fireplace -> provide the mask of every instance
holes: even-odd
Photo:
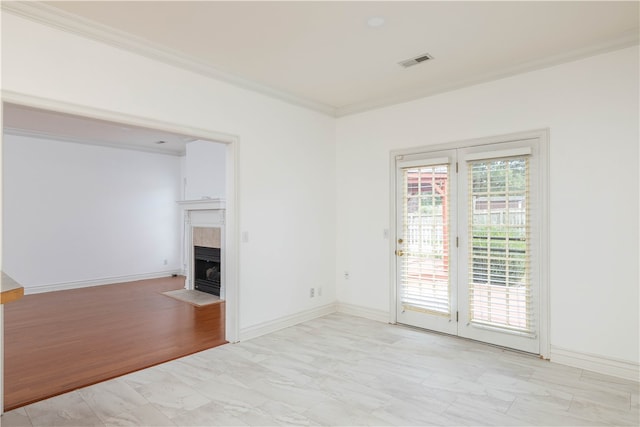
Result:
[[[220,248],[215,248],[198,246],[194,246],[194,288],[198,290],[218,296],[220,296],[221,282],[221,265]]]
[[[208,200],[184,201],[177,202],[183,207],[184,223],[184,255],[185,289],[197,290],[215,295],[224,300],[226,290],[225,277],[227,273],[225,266],[225,213],[223,201],[206,199]]]

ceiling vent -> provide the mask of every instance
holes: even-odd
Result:
[[[413,58],[399,62],[399,63],[402,67],[407,68],[427,61],[433,59],[433,58],[430,54],[426,53]]]

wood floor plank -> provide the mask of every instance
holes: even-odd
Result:
[[[221,303],[199,307],[162,295],[166,291],[184,287],[184,277],[165,278],[30,295],[5,306],[4,336],[5,344],[5,387],[4,400],[5,410],[10,410],[27,404],[226,343],[224,322],[225,304]]]

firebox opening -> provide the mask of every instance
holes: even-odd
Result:
[[[218,296],[220,296],[221,282],[221,271],[220,248],[214,248],[204,247],[198,246],[194,246],[194,288],[201,291]]]

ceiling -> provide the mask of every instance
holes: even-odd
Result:
[[[639,21],[639,2],[404,2],[397,1],[309,2],[120,1],[114,2],[3,2],[3,9],[56,22],[64,28],[188,68],[198,63],[197,70],[215,77],[333,115],[339,116],[421,97],[638,43]],[[3,107],[4,132],[16,134],[177,155],[184,155],[186,145],[193,137],[8,104]],[[397,62],[429,52],[433,59],[409,68],[402,68]],[[373,17],[385,20],[383,26],[371,27],[366,22]]]
[[[253,1],[54,1],[27,5],[64,19],[66,28],[140,51],[155,52],[152,56],[187,66],[197,64],[200,71],[237,84],[338,116],[417,98],[638,43],[639,21],[639,2],[551,2],[372,1],[291,1],[287,2]],[[400,67],[399,62],[425,53],[432,55],[433,59],[409,68]],[[384,24],[376,27],[368,26],[371,17],[384,18]]]
[[[163,131],[77,116],[5,103],[3,107],[3,133],[15,135],[58,140],[62,141],[105,146],[180,156],[185,154],[186,144],[198,138]]]

